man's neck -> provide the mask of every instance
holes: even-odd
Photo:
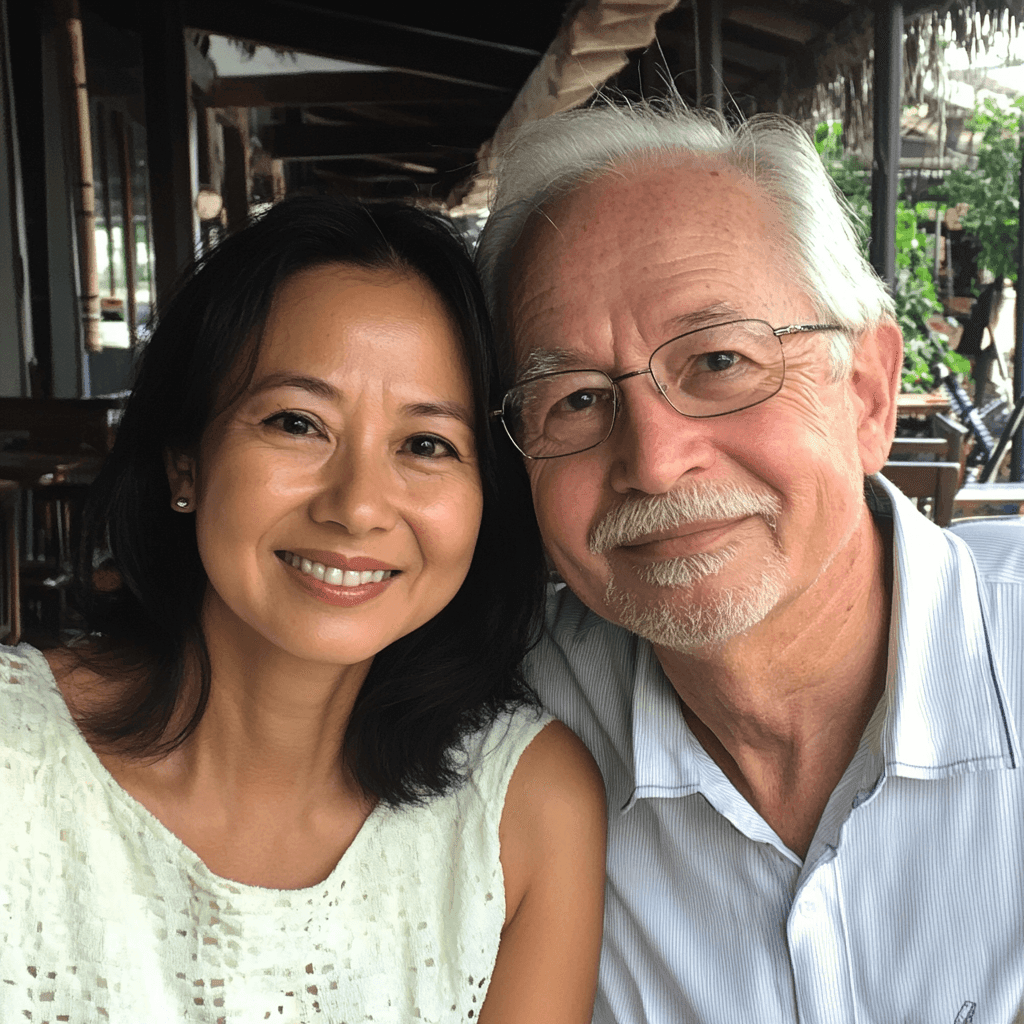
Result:
[[[807,590],[775,610],[766,620],[741,636],[711,651],[684,654],[656,647],[660,663],[682,702],[682,713],[696,738],[740,793],[795,853],[804,857],[829,798],[849,764],[885,687],[891,596],[890,563],[891,540],[868,520],[822,576]]]

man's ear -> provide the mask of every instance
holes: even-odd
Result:
[[[887,460],[895,430],[897,411],[896,397],[901,385],[903,358],[903,341],[901,331],[893,320],[886,318],[876,327],[863,334],[854,352],[851,385],[859,404],[858,441],[863,471],[867,475],[878,472]]]
[[[186,453],[165,448],[164,455],[164,461],[170,489],[172,504],[179,499],[185,499],[188,503],[187,508],[194,508],[195,498],[195,459]]]

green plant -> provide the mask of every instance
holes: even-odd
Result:
[[[967,203],[968,209],[961,219],[964,228],[976,236],[980,243],[979,265],[994,275],[1015,281],[1017,276],[1016,255],[1019,215],[1019,178],[1021,162],[1020,133],[1024,102],[1024,96],[1014,101],[1010,110],[1003,110],[991,100],[986,100],[965,125],[970,131],[982,133],[976,169],[958,168],[946,178],[950,203]]]
[[[896,217],[896,284],[894,297],[898,322],[904,336],[904,364],[902,386],[903,391],[929,391],[935,384],[931,368],[940,360],[959,373],[969,367],[967,360],[950,351],[945,337],[931,330],[927,324],[928,318],[943,311],[935,291],[927,247],[928,238],[917,226],[918,216],[932,209],[932,204],[919,204],[914,209],[899,199]],[[837,123],[821,123],[815,129],[815,145],[827,169],[852,210],[862,252],[867,257],[869,248],[871,215],[870,174],[854,157],[842,154],[842,126]]]

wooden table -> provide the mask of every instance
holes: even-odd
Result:
[[[918,415],[929,416],[934,414],[947,412],[950,408],[950,400],[946,395],[937,393],[920,394],[912,393],[899,393],[897,397],[897,413],[903,415]]]
[[[72,477],[76,482],[89,483],[94,478],[102,464],[102,457],[89,453],[48,453],[19,450],[15,451],[0,451],[0,479],[14,481],[24,487],[35,487],[67,482]]]

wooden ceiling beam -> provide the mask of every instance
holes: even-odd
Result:
[[[339,127],[295,124],[291,125],[272,125],[260,130],[260,140],[265,150],[274,158],[289,160],[317,160],[337,157],[403,153],[413,150],[429,152],[451,150],[475,152],[484,139],[479,129],[466,129],[456,125],[446,126],[443,130],[427,129],[406,129],[398,131],[363,125]]]
[[[487,98],[504,107],[514,93],[512,89],[492,90],[395,71],[375,72],[359,71],[340,73],[304,73],[217,78],[209,92],[208,105],[212,107],[269,107],[314,105],[319,106],[360,104],[427,105],[441,104],[466,105]]]
[[[181,0],[182,21],[189,27],[252,42],[286,48],[312,54],[378,66],[501,89],[517,89],[537,64],[540,54],[532,50],[450,36],[340,12],[303,6],[300,11],[270,0],[255,4],[248,0]]]

